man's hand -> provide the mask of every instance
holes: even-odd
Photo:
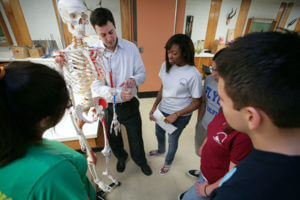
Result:
[[[119,85],[120,87],[124,86],[126,90],[128,88],[132,88],[136,87],[136,83],[134,79],[132,78],[130,78],[126,80]]]
[[[132,92],[131,89],[123,88],[121,92],[121,98],[123,101],[127,101],[131,100],[132,96]]]

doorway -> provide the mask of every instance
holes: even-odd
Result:
[[[161,81],[158,75],[160,70],[161,66],[165,59],[165,51],[164,47],[167,41],[174,33],[174,27],[176,12],[176,0],[163,0],[165,1],[157,0],[137,0],[136,3],[136,12],[137,29],[136,27],[137,35],[137,45],[139,49],[145,66],[146,72],[146,79],[145,83],[139,86],[139,93],[146,93],[158,91],[161,85]]]

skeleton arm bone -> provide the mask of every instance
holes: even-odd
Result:
[[[96,78],[93,82],[91,86],[91,89],[94,97],[102,97],[108,102],[112,102],[113,100],[113,96],[112,92],[113,92],[109,86],[104,86],[102,82],[98,79]],[[96,70],[97,68],[94,63],[91,59],[90,55],[88,51],[84,51],[83,53],[88,60],[91,66],[93,66],[95,69]]]
[[[100,80],[98,79],[96,79],[91,86],[91,90],[92,90],[93,97],[97,97],[99,96],[105,98],[107,102],[112,103],[113,99],[113,95],[112,92],[113,92],[109,86],[103,86]],[[116,102],[122,102],[124,101],[121,96],[122,90],[120,89],[114,88],[116,96]],[[137,95],[136,94],[136,89],[134,88],[129,88],[126,90],[131,90],[130,100],[133,96]]]

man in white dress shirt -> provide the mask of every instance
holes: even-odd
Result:
[[[142,172],[146,175],[151,175],[152,171],[146,161],[142,134],[141,119],[139,109],[139,101],[135,96],[137,92],[137,86],[142,84],[146,79],[145,70],[140,54],[135,44],[121,38],[117,37],[116,32],[115,22],[111,11],[105,8],[96,8],[91,14],[90,21],[100,39],[96,46],[105,48],[105,54],[110,57],[110,64],[112,71],[113,84],[116,89],[116,112],[118,117],[118,121],[126,127],[131,157],[136,164],[141,167]],[[126,165],[126,160],[128,155],[124,148],[121,132],[116,135],[113,133],[108,135],[109,143],[114,154],[118,160],[116,168],[118,172],[124,172]],[[95,80],[92,86],[93,94],[100,95],[104,88],[110,86],[109,84],[105,86],[100,80]],[[113,107],[112,102],[109,102],[109,106],[106,110],[105,118],[108,129],[111,125],[113,114]]]

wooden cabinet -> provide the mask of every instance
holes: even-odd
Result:
[[[101,122],[98,127],[97,137],[95,138],[87,138],[87,140],[91,148],[100,149],[102,149],[104,146],[104,133],[103,128],[101,124]],[[63,143],[69,147],[75,150],[80,150],[81,148],[80,144],[78,139],[72,139],[74,140],[62,141],[62,143]]]
[[[194,59],[196,68],[198,69],[202,76],[203,78],[204,76],[202,69],[202,65],[210,66],[212,62],[212,58],[214,57],[210,56],[212,57],[195,57]]]
[[[8,64],[10,63],[6,62],[0,62],[0,67],[4,67]]]

